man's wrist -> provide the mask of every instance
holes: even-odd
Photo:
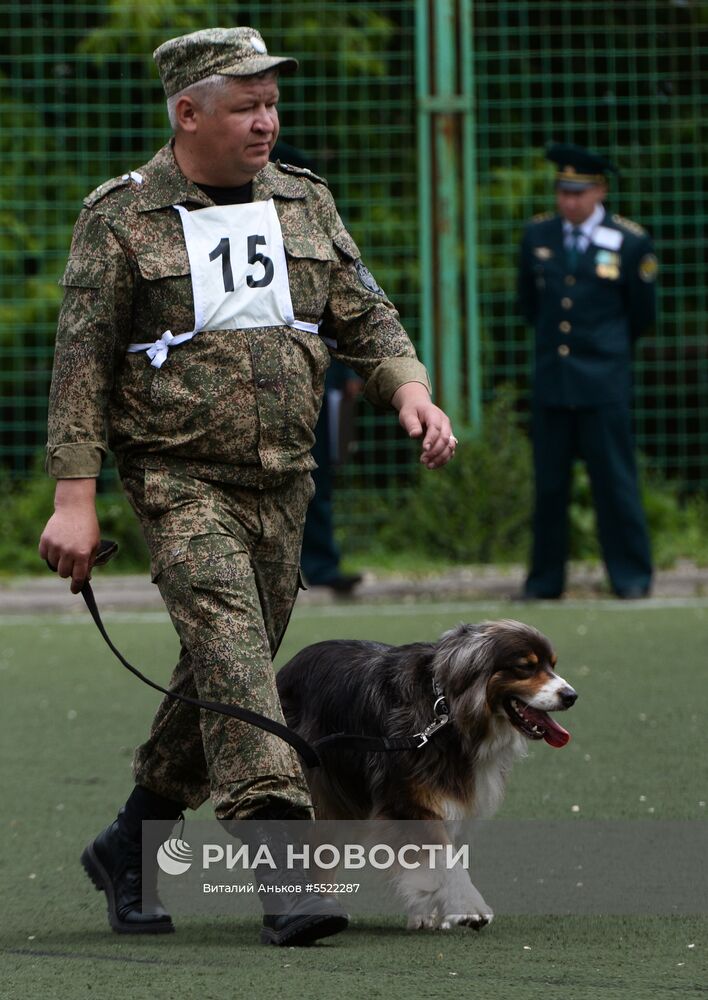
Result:
[[[430,401],[431,397],[428,388],[424,383],[416,381],[412,381],[401,384],[394,393],[391,399],[391,403],[394,408],[399,411],[405,405],[413,404],[419,402],[424,403]]]
[[[96,493],[96,478],[85,478],[75,479],[59,479],[56,483],[54,502],[55,511],[68,506],[74,508],[83,505],[94,506]]]

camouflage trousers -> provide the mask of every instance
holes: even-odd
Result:
[[[310,474],[297,474],[281,486],[259,489],[201,480],[181,470],[147,469],[121,472],[124,488],[140,520],[150,552],[152,573],[181,642],[181,654],[169,686],[178,693],[207,700],[235,703],[283,722],[272,662],[287,625],[299,586],[299,562],[304,518],[313,490]],[[297,809],[296,819],[306,817],[312,805],[296,752],[284,741],[253,726],[165,697],[157,710],[148,739],[135,752],[133,767],[136,783],[196,810],[209,796],[219,819],[245,819],[267,809],[275,816]]]

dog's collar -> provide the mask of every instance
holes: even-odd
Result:
[[[419,739],[416,749],[423,747],[435,733],[448,724],[450,720],[450,711],[442,688],[435,678],[433,678],[433,689],[435,698],[433,709],[436,719],[427,726],[421,732],[414,734],[414,739]]]
[[[444,692],[441,686],[435,677],[432,678],[433,690],[435,695],[435,699],[433,708],[434,712],[437,717],[447,716],[449,718],[450,712],[448,704],[445,698]]]

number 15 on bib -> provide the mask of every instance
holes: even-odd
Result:
[[[271,200],[243,205],[217,206],[188,212],[183,206],[174,205],[181,218],[190,265],[195,315],[195,333],[205,330],[249,329],[270,326],[291,326],[295,324],[281,227],[274,204]]]

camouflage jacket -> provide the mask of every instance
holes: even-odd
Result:
[[[127,353],[128,344],[154,341],[169,329],[174,335],[194,329],[194,312],[189,260],[176,203],[201,209],[214,203],[181,173],[168,144],[140,170],[105,183],[86,199],[77,223],[62,283],[65,293],[59,320],[50,400],[47,472],[56,478],[96,477],[108,446],[122,466],[155,467],[178,465],[201,477],[261,485],[314,466],[310,455],[330,352],[321,337],[286,326],[203,332],[172,350],[162,368],[153,367],[145,353]],[[283,234],[294,314],[299,320],[321,324],[321,332],[338,343],[331,353],[366,379],[365,395],[376,406],[388,406],[397,387],[408,381],[429,382],[395,310],[361,262],[358,248],[342,224],[326,184],[307,171],[270,163],[253,180],[253,201],[273,198]]]

